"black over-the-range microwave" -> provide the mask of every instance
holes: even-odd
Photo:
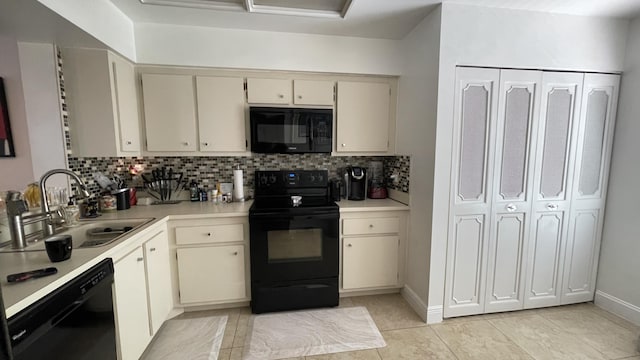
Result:
[[[332,149],[333,119],[333,113],[331,109],[282,108],[275,107],[250,107],[251,151],[257,153],[330,153]]]

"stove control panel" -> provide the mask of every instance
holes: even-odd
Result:
[[[279,170],[277,171],[256,171],[255,176],[255,184],[256,190],[303,188],[326,188],[328,185],[328,170]]]

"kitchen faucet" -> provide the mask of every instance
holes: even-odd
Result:
[[[78,175],[71,171],[66,169],[54,169],[43,174],[40,180],[41,209],[43,214],[50,214],[50,207],[46,195],[46,180],[51,176],[55,174],[65,174],[73,178],[79,188],[80,195],[78,199],[88,198],[91,196],[84,183]],[[54,225],[47,217],[43,221],[43,236],[46,237],[54,234]]]
[[[21,193],[17,191],[11,191],[7,192],[6,201],[6,206],[13,249],[23,249],[27,246],[27,242],[24,229],[24,225],[40,221],[42,221],[43,238],[54,234],[54,225],[52,219],[52,213],[46,195],[46,180],[52,175],[60,173],[70,176],[76,181],[80,191],[80,199],[90,197],[90,193],[88,192],[85,183],[74,173],[65,169],[53,169],[44,174],[40,180],[41,204],[41,213],[23,216],[24,213],[28,211],[27,205],[23,198]],[[61,218],[60,208],[54,212]]]

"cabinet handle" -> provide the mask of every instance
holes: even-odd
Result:
[[[302,99],[302,96],[300,95],[299,94],[298,99]]]
[[[557,210],[559,205],[550,203],[546,205],[546,208],[549,210]]]
[[[130,141],[126,141],[127,146],[128,145],[131,145],[133,143]]]
[[[513,204],[509,204],[506,206],[506,210],[509,212],[513,212],[518,208]]]
[[[346,246],[351,247],[352,247],[352,244],[350,243]]]
[[[238,255],[238,253],[236,250],[233,254],[234,256]]]
[[[369,228],[373,228],[374,226],[375,225],[371,224],[370,223]]]
[[[284,95],[283,94],[278,94],[278,98],[282,98],[280,99],[284,98]]]
[[[212,236],[212,234],[210,232],[206,234],[208,237]]]
[[[187,141],[183,142],[184,147],[185,146],[189,146],[189,142],[185,142]]]
[[[150,252],[152,252],[156,251],[156,248],[150,248]]]
[[[207,142],[203,142],[204,147],[205,146],[209,146],[209,143]]]
[[[342,143],[344,144],[341,144],[342,147],[346,147],[346,144]]]
[[[140,262],[144,260],[144,258],[143,257],[139,257],[136,259],[138,263],[139,262]]]

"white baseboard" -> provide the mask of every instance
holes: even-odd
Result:
[[[420,298],[409,286],[405,285],[401,290],[401,294],[411,307],[420,317],[423,321],[427,322],[428,319],[427,314],[427,305]]]
[[[639,326],[640,326],[640,307],[632,304],[606,293],[596,290],[594,303],[599,307],[623,318]]]
[[[441,323],[443,320],[443,307],[442,305],[438,305],[436,306],[432,306],[428,307],[427,312],[427,324],[432,324]]]

